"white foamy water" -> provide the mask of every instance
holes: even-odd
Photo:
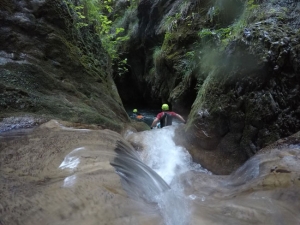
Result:
[[[175,177],[185,172],[190,170],[194,170],[206,172],[200,165],[192,162],[192,158],[188,152],[184,147],[176,145],[173,140],[176,127],[173,125],[159,129],[155,129],[150,131],[143,137],[142,141],[145,146],[144,150],[141,154],[141,156],[145,164],[146,164],[156,172],[169,184],[170,184]]]
[[[154,196],[164,219],[166,225],[187,225],[190,221],[190,210],[188,210],[188,198],[184,195],[182,186],[177,178],[182,174],[188,171],[194,170],[209,173],[198,164],[192,162],[192,158],[188,152],[184,147],[176,145],[174,141],[175,130],[178,125],[173,125],[160,129],[156,129],[142,133],[142,137],[138,140],[143,143],[143,150],[140,155],[144,163],[156,172],[171,188],[157,196]]]
[[[79,165],[80,161],[78,154],[77,156],[76,153],[77,152],[81,150],[82,150],[86,149],[83,147],[79,147],[81,148],[77,148],[72,151],[66,156],[61,164],[60,164],[59,168],[64,169],[69,169],[73,170]]]

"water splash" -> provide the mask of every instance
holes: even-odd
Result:
[[[190,170],[205,171],[200,165],[193,163],[191,157],[185,148],[176,145],[173,139],[176,126],[162,128],[151,131],[141,132],[137,135],[143,135],[139,140],[144,144],[144,151],[138,152],[129,145],[123,142],[118,142],[117,146],[115,150],[117,154],[115,158],[111,163],[114,167],[122,179],[122,183],[124,188],[131,197],[138,200],[142,199],[147,202],[154,203],[158,206],[160,213],[164,219],[166,225],[185,225],[189,224],[189,214],[187,197],[184,195],[182,186],[178,179],[180,175]]]
[[[191,156],[185,148],[181,146],[176,145],[173,139],[175,134],[175,130],[178,126],[169,126],[162,129],[156,129],[150,132],[145,132],[141,140],[145,147],[143,152],[141,152],[141,157],[146,164],[155,171],[169,184],[171,183],[173,179],[186,172],[192,170],[194,170],[208,173],[208,171],[201,167],[201,165],[193,162]]]
[[[156,196],[164,192],[170,188],[166,182],[154,171],[152,169],[142,162],[139,156],[133,148],[129,145],[123,142],[118,142],[115,151],[117,154],[113,161],[112,160],[111,165],[115,167],[116,171],[122,179],[122,183],[124,188],[130,196],[137,199],[141,198],[148,202],[154,202]]]
[[[79,147],[81,148],[77,148],[72,151],[65,157],[63,161],[60,165],[59,168],[64,169],[68,169],[72,170],[76,169],[76,168],[80,162],[80,159],[78,155],[75,155],[76,152],[82,150],[86,149],[83,147]]]

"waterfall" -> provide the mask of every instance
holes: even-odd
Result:
[[[141,140],[145,147],[142,152],[138,152],[125,142],[118,142],[115,151],[117,155],[111,163],[115,168],[122,179],[122,185],[131,198],[140,199],[156,204],[167,225],[184,225],[189,224],[189,214],[187,197],[183,193],[183,189],[177,178],[182,174],[187,171],[193,170],[207,172],[198,164],[193,163],[190,155],[185,148],[176,145],[173,140],[175,130],[176,126],[172,126],[144,132]]]

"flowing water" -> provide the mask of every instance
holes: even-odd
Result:
[[[227,224],[273,224],[277,225],[294,224],[300,224],[300,218],[299,214],[300,208],[300,167],[299,163],[300,155],[300,145],[287,145],[263,154],[259,154],[251,159],[237,171],[228,176],[215,176],[198,164],[193,163],[189,154],[186,149],[174,143],[174,130],[180,126],[176,125],[150,131],[133,134],[134,138],[129,138],[131,142],[141,144],[142,148],[135,156],[135,160],[144,162],[143,173],[156,172],[159,176],[152,176],[148,179],[140,179],[141,173],[129,164],[123,170],[133,171],[134,183],[126,182],[123,186],[130,194],[134,185],[138,190],[129,195],[157,204],[166,225]],[[128,180],[124,173],[118,173],[123,179]]]
[[[169,225],[185,225],[189,224],[189,209],[187,199],[183,192],[183,188],[179,178],[183,174],[188,171],[196,171],[209,174],[211,173],[200,166],[200,165],[192,162],[192,158],[186,149],[180,146],[176,146],[173,140],[176,126],[180,123],[176,120],[173,121],[174,126],[166,127],[162,129],[155,129],[150,132],[142,132],[142,137],[138,137],[138,142],[143,145],[143,151],[137,153],[132,149],[128,151],[131,148],[120,145],[117,149],[118,156],[116,159],[119,163],[113,163],[121,177],[127,181],[122,184],[124,188],[131,197],[138,198],[142,198],[148,202],[153,202],[157,204],[166,224]],[[144,116],[144,122],[150,126],[153,120],[158,112],[146,110],[142,110],[138,111]],[[130,116],[131,111],[127,110]],[[140,165],[137,170],[136,165]],[[125,170],[128,174],[123,174]]]
[[[166,224],[169,225],[185,225],[189,224],[189,210],[187,198],[184,194],[182,185],[179,178],[182,174],[188,171],[195,171],[210,174],[207,170],[203,169],[199,164],[193,163],[190,155],[185,148],[175,145],[173,139],[176,126],[171,126],[161,129],[155,129],[150,132],[143,132],[141,137],[137,138],[145,146],[142,152],[136,152],[128,147],[121,144],[117,147],[117,151],[118,155],[113,163],[118,173],[124,180],[123,186],[130,196],[137,199],[143,199],[147,202],[151,202],[157,204]]]
[[[55,121],[50,122],[32,130],[13,132],[0,135],[0,225],[29,224],[93,225],[196,225],[201,224],[216,225],[227,224],[248,225],[252,224],[289,225],[300,224],[300,146],[298,137],[290,144],[286,141],[273,146],[271,151],[262,151],[229,176],[215,176],[197,164],[193,163],[186,149],[175,144],[173,139],[175,129],[180,129],[180,124],[154,130],[128,134],[125,139],[118,134],[108,130],[97,130],[69,128]]]

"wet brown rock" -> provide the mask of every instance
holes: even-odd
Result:
[[[13,225],[22,224],[103,224],[111,225],[122,224],[159,224],[161,219],[159,215],[144,215],[151,207],[146,204],[141,208],[139,203],[128,198],[127,194],[122,188],[119,177],[110,163],[114,155],[114,149],[117,141],[125,141],[119,134],[110,130],[95,130],[74,128],[63,126],[61,122],[53,120],[33,130],[21,130],[10,132],[0,136],[1,141],[0,146],[0,193],[0,223]]]
[[[193,217],[194,224],[205,223],[217,224],[219,220],[224,224],[234,223],[239,224],[250,224],[254,223],[259,224],[277,224],[280,219],[284,223],[295,224],[299,223],[300,219],[298,213],[300,209],[299,199],[300,189],[300,169],[299,165],[300,155],[300,145],[299,132],[297,134],[284,140],[281,140],[262,150],[250,159],[242,166],[228,176],[219,176],[193,172],[182,175],[182,179],[185,185],[185,193],[191,197],[191,210],[194,212]],[[295,138],[299,140],[296,143]]]

